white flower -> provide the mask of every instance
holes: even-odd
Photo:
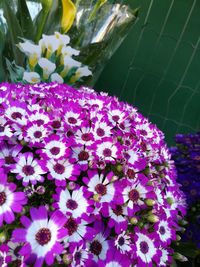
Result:
[[[43,33],[42,38],[39,42],[39,45],[43,50],[46,49],[49,51],[47,52],[54,53],[57,49],[58,51],[59,45],[60,47],[60,42],[58,38],[57,39],[55,35],[49,35],[49,36],[44,34]]]
[[[60,41],[60,45],[65,46],[63,45],[67,45],[70,41],[70,37],[67,35],[63,34],[63,35],[58,32],[55,32],[55,35],[54,35],[56,38],[57,39]]]
[[[87,213],[88,203],[85,197],[84,197],[82,188],[73,191],[71,195],[68,189],[62,190],[59,197],[59,201],[58,203],[59,209],[64,215],[68,214],[71,216],[76,219],[76,218],[81,217],[81,216],[83,213]]]
[[[64,81],[62,77],[57,73],[53,73],[51,76],[51,80],[52,82],[63,83]]]
[[[43,69],[43,72],[44,78],[48,78],[51,73],[55,71],[56,67],[56,65],[49,60],[45,58],[40,58],[38,61],[39,66]]]
[[[80,51],[75,49],[70,46],[66,46],[64,47],[63,47],[61,51],[63,56],[70,56],[75,55],[75,56],[79,55]]]
[[[27,40],[23,43],[19,43],[18,46],[20,50],[24,53],[29,56],[32,55],[33,57],[33,55],[38,58],[41,56],[41,47],[38,45],[36,45]]]
[[[136,242],[136,247],[137,249],[136,254],[141,258],[144,263],[145,261],[147,265],[152,262],[152,259],[157,252],[153,242],[152,241],[149,237],[141,233],[137,233],[138,237],[138,240]]]
[[[80,67],[81,65],[81,63],[73,59],[69,56],[65,56],[64,59],[64,66],[68,68],[69,69],[73,67]]]
[[[109,141],[105,141],[107,142],[103,142],[97,145],[96,154],[99,158],[101,158],[105,160],[112,161],[114,161],[114,159],[117,155],[117,147],[111,142]]]
[[[115,245],[117,248],[118,249],[119,249],[122,254],[123,254],[131,250],[130,243],[130,238],[129,236],[125,234],[125,230],[122,234],[118,235],[116,240],[115,241]]]
[[[33,84],[34,83],[39,83],[40,81],[40,75],[38,73],[34,72],[27,72],[25,71],[23,76],[23,80],[28,82],[29,83]]]
[[[85,67],[81,67],[77,69],[75,75],[77,78],[84,77],[92,75],[92,73],[87,66],[83,66]]]

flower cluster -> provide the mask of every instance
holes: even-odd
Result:
[[[71,38],[67,35],[63,35],[56,31],[54,35],[47,35],[43,34],[42,38],[37,45],[27,40],[18,44],[18,48],[27,56],[27,63],[26,67],[24,71],[20,68],[16,68],[16,73],[18,70],[17,80],[32,84],[42,82],[54,82],[61,83],[74,84],[80,82],[83,77],[89,76],[93,75],[89,68],[73,58],[79,55],[79,51],[73,48],[69,44]]]
[[[178,174],[178,182],[182,185],[182,189],[184,192],[187,199],[188,207],[188,213],[187,215],[190,223],[189,224],[184,235],[184,240],[191,241],[195,242],[200,249],[200,237],[199,233],[200,229],[200,200],[199,202],[200,196],[200,133],[195,134],[189,134],[185,135],[179,134],[176,137],[176,147],[171,148],[172,156],[175,162]]]
[[[176,173],[167,148],[163,140],[163,134],[134,108],[126,103],[119,102],[116,97],[110,97],[105,93],[97,93],[86,87],[76,90],[69,86],[54,83],[31,85],[9,84],[5,83],[0,85],[0,160],[1,168],[0,191],[0,226],[3,231],[1,235],[4,247],[0,255],[2,262],[11,266],[18,262],[23,266],[41,266],[45,264],[56,266],[78,266],[99,267],[164,266],[169,266],[173,253],[171,243],[176,240],[176,233],[179,229],[178,221],[185,213],[185,200],[176,181]]]

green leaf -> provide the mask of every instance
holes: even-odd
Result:
[[[0,82],[4,81],[5,79],[5,74],[3,64],[3,53],[5,45],[5,35],[3,31],[2,31],[0,27],[0,41],[1,39],[0,44]]]
[[[18,4],[17,17],[19,21],[20,25],[21,26],[24,37],[29,39],[33,39],[33,22],[28,8],[25,0],[18,0]]]
[[[18,20],[15,13],[14,12],[11,8],[8,1],[6,0],[2,0],[2,5],[4,13],[4,16],[7,22],[10,37],[13,51],[14,57],[15,62],[18,64],[22,64],[23,60],[23,56],[21,52],[19,50],[16,45],[19,41],[19,37],[23,37],[22,29],[21,28]]]
[[[178,245],[180,246],[176,246],[175,250],[183,255],[190,258],[194,258],[199,255],[200,255],[200,251],[195,245],[195,244],[187,242],[183,242]]]
[[[6,62],[7,68],[8,70],[10,75],[9,76],[11,82],[16,83],[22,81],[23,79],[24,68],[20,67],[21,66],[16,65],[14,61],[12,62],[11,62],[7,59],[6,58]]]

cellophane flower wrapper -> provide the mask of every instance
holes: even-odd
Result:
[[[180,230],[179,222],[185,214],[185,199],[176,180],[176,171],[165,143],[163,133],[139,113],[136,108],[104,93],[97,93],[91,89],[83,87],[77,90],[67,85],[61,85],[56,83],[29,85],[2,83],[0,87],[0,178],[0,222],[1,232],[0,261],[3,266],[14,266],[18,263],[22,266],[91,266],[121,266],[125,267],[138,266],[170,266],[174,252],[170,245],[177,240],[176,232]]]

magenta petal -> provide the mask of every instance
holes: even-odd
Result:
[[[47,217],[47,211],[45,207],[43,206],[42,205],[39,209],[35,208],[31,208],[30,210],[30,214],[33,221],[35,220],[46,219]]]
[[[58,233],[58,239],[61,239],[67,236],[68,232],[69,231],[65,228],[61,229],[60,229]]]
[[[49,266],[53,264],[54,260],[54,256],[52,252],[50,252],[52,251],[48,252],[45,258],[45,260],[47,264],[48,266],[49,264]]]
[[[20,219],[21,223],[27,228],[31,225],[32,222],[31,221],[28,217],[24,216],[23,215]]]
[[[18,229],[13,230],[12,234],[12,238],[14,242],[25,242],[26,240],[26,230],[22,228]]]
[[[22,211],[22,207],[19,203],[15,202],[13,203],[12,204],[12,209],[13,211],[18,213]]]
[[[35,261],[34,267],[42,267],[44,260],[44,258],[37,258],[36,263]]]
[[[54,212],[51,217],[51,221],[52,219],[56,225],[60,227],[61,227],[65,224],[67,219],[66,218],[61,212],[57,210],[57,211]]]
[[[5,222],[9,224],[12,223],[15,219],[14,213],[12,211],[8,211],[4,213],[4,220],[7,221]]]

